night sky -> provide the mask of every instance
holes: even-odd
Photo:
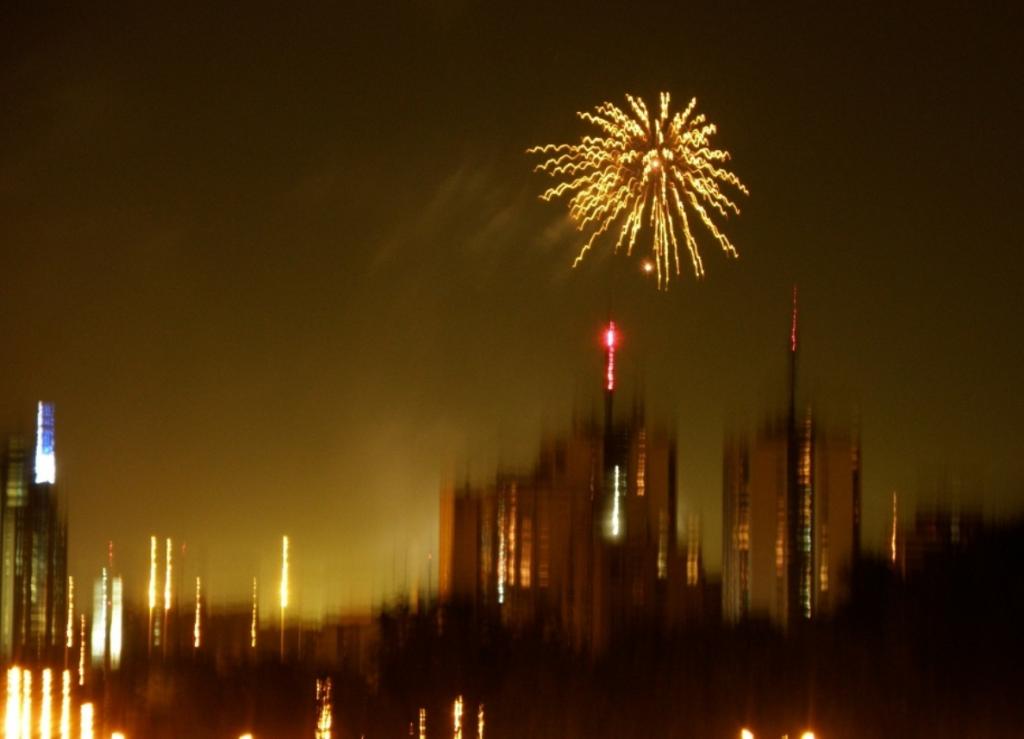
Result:
[[[841,428],[859,417],[863,434],[865,541],[880,547],[894,488],[906,502],[954,496],[995,516],[1017,511],[1024,502],[1021,185],[1024,120],[1024,19],[1019,11],[837,9],[828,4],[743,10],[678,2],[626,10],[530,8],[522,4],[422,2],[388,10],[342,2],[328,7],[100,7],[51,14],[27,5],[0,11],[0,281],[0,428],[30,432],[36,398],[57,403],[58,482],[69,500],[72,573],[95,577],[111,538],[131,596],[143,599],[149,533],[188,540],[190,567],[206,576],[213,602],[246,597],[253,573],[274,588],[280,535],[290,533],[302,609],[360,606],[414,578],[437,541],[438,490],[443,477],[485,479],[499,465],[528,465],[540,437],[599,407],[600,325],[612,311],[625,337],[619,362],[626,396],[642,385],[649,415],[678,431],[682,506],[702,513],[708,568],[720,564],[722,438],[727,428],[748,427],[783,399],[790,288],[800,284],[802,389]],[[695,94],[752,193],[726,227],[742,257],[730,261],[698,230],[708,275],[698,282],[686,270],[665,294],[605,241],[579,269],[569,269],[580,242],[560,206],[536,198],[549,180],[532,172],[529,145],[573,140],[589,130],[573,114],[631,91],[652,100],[664,88],[680,106]]]

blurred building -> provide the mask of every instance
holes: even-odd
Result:
[[[936,558],[952,556],[964,552],[985,534],[983,517],[979,511],[963,510],[958,506],[936,507],[917,510],[911,526],[899,527],[894,519],[891,555],[894,563],[902,575],[911,577],[924,570],[927,563]]]
[[[489,485],[449,485],[441,493],[439,587],[442,603],[466,604],[515,628],[537,628],[561,636],[578,648],[602,648],[619,633],[636,628],[667,628],[693,609],[704,580],[699,551],[699,526],[694,525],[692,547],[680,549],[677,540],[676,440],[672,434],[647,424],[640,403],[619,418],[614,414],[616,327],[610,323],[605,332],[604,421],[575,419],[568,433],[544,440],[533,468],[526,473],[499,473]]]
[[[2,496],[0,504],[0,651],[4,659],[40,659],[63,649],[67,600],[67,522],[56,488],[55,432],[53,404],[40,402],[37,407],[35,446],[31,446],[23,436],[10,435],[0,461]]]
[[[749,618],[768,618],[779,627],[827,614],[849,597],[849,573],[859,553],[861,456],[859,439],[854,432],[826,428],[811,408],[798,410],[796,381],[797,367],[797,320],[795,296],[789,351],[789,409],[769,417],[752,437],[737,433],[726,439],[723,457],[723,615],[730,623]]]

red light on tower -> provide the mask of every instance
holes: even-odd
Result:
[[[615,378],[615,351],[618,341],[618,337],[614,322],[609,322],[608,326],[604,333],[604,341],[607,351],[606,384],[606,390],[610,392],[614,390]]]

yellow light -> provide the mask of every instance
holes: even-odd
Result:
[[[113,732],[111,735],[111,739],[125,739],[125,734],[121,732]]]
[[[31,739],[32,735],[32,674],[30,670],[23,670],[22,675],[22,701],[23,705],[22,712],[22,736],[25,739]]]
[[[453,717],[454,739],[462,739],[462,730],[463,700],[461,694],[455,699],[453,709]]]
[[[12,738],[19,736],[21,720],[20,716],[21,706],[21,669],[15,666],[10,668],[7,673],[6,694],[5,729],[5,737]]]
[[[748,728],[743,728],[740,732],[740,739],[755,739],[754,735]]]
[[[426,739],[426,709],[422,707],[419,709],[418,722],[418,739]]]
[[[74,646],[73,642],[74,632],[74,580],[73,576],[68,576],[68,605],[66,625],[66,648],[70,649]]]
[[[60,739],[71,739],[70,722],[70,693],[71,675],[70,670],[66,669],[62,671],[62,692],[61,707],[60,730]]]
[[[94,717],[94,708],[92,702],[87,702],[80,705],[80,739],[94,739],[94,731],[93,727]]]
[[[253,577],[252,600],[252,608],[250,634],[251,648],[254,650],[257,646],[258,620],[258,597],[257,578]]]
[[[478,707],[477,718],[477,739],[484,739],[485,720],[484,709],[484,704],[481,702]]]
[[[316,739],[331,739],[332,717],[331,683],[330,677],[325,679],[316,681],[316,697],[318,708],[316,731],[315,735]]]
[[[194,640],[194,649],[200,648],[201,642],[201,578],[197,576],[196,579],[195,602],[195,615],[193,632]]]
[[[79,659],[78,670],[78,686],[85,686],[85,651],[86,639],[85,641],[86,626],[85,613],[79,615],[80,617]]]
[[[240,735],[238,739],[253,739],[253,735],[250,733],[245,733],[247,734]]]
[[[152,615],[156,605],[157,552],[157,540],[156,536],[150,536],[150,565],[148,595],[148,603],[150,619],[152,619]]]
[[[289,536],[282,536],[282,557],[281,572],[280,595],[280,603],[282,612],[288,607],[289,601]]]
[[[801,739],[815,739],[815,735],[814,732],[810,731],[806,731],[801,735]]]
[[[622,247],[631,255],[644,222],[650,224],[653,240],[651,257],[659,288],[666,287],[671,273],[679,274],[679,241],[685,242],[697,278],[703,275],[703,265],[689,221],[692,216],[701,221],[728,256],[738,256],[735,247],[712,219],[712,212],[723,218],[740,212],[738,205],[723,191],[723,184],[749,195],[739,178],[723,166],[730,158],[728,151],[712,148],[710,141],[718,129],[701,114],[691,117],[697,102],[695,97],[683,111],[669,116],[670,95],[663,91],[657,116],[651,114],[642,98],[626,95],[629,113],[608,101],[578,116],[601,129],[601,134],[583,137],[579,143],[530,147],[526,153],[550,156],[534,170],[562,180],[540,196],[545,201],[568,196],[569,215],[580,231],[591,230],[574,263],[575,267],[603,233],[617,230],[615,249]]]
[[[52,670],[47,668],[42,671],[40,716],[39,735],[40,739],[51,739],[52,733]]]
[[[172,539],[167,537],[165,547],[165,569],[164,592],[164,609],[165,613],[170,610],[171,606],[172,561]]]

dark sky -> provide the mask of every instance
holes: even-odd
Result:
[[[859,415],[863,427],[865,536],[869,546],[881,542],[893,488],[910,501],[960,479],[964,500],[998,515],[1024,504],[1021,185],[1024,68],[1021,12],[930,6],[927,11],[815,5],[744,9],[722,3],[531,9],[521,4],[431,2],[387,9],[343,3],[319,7],[101,6],[50,13],[26,6],[0,10],[0,337],[3,347],[0,418],[5,429],[29,429],[37,397],[57,402],[59,481],[70,500],[73,573],[92,578],[112,537],[132,595],[142,598],[149,533],[188,540],[191,566],[206,575],[215,600],[245,595],[253,573],[274,581],[281,533],[291,534],[303,608],[365,603],[418,569],[436,542],[438,488],[443,475],[529,462],[542,429],[564,429],[574,406],[588,412],[596,400],[600,369],[598,333],[614,278],[614,310],[625,337],[620,364],[626,386],[643,384],[650,414],[677,428],[683,505],[703,514],[706,559],[719,567],[721,446],[724,429],[750,423],[782,397],[790,285],[801,285],[804,389],[839,426]],[[579,244],[560,208],[535,198],[547,183],[522,151],[531,144],[572,140],[586,131],[573,113],[633,91],[650,99],[664,88],[680,106],[695,94],[752,193],[728,228],[742,258],[729,261],[699,232],[708,275],[699,283],[686,273],[665,294],[604,246],[576,271],[569,268]]]

